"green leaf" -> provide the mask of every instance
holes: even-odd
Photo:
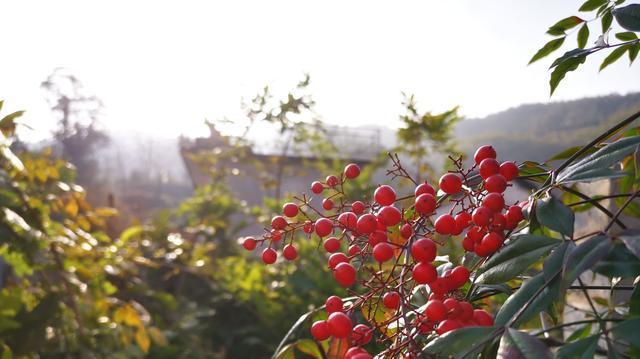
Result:
[[[635,285],[635,286],[630,298],[629,311],[629,315],[633,317],[634,316],[640,316],[640,283],[639,283]]]
[[[524,332],[519,331],[512,328],[507,328],[501,339],[497,357],[507,359],[537,359],[552,358],[552,355],[548,348],[538,339]]]
[[[621,240],[629,250],[632,253],[637,257],[640,258],[640,229],[628,229],[617,235],[617,238]]]
[[[570,29],[584,22],[584,20],[576,16],[570,16],[559,21],[548,29],[547,33],[551,35],[557,36],[564,35],[566,30]]]
[[[607,255],[612,250],[612,242],[610,237],[602,235],[597,235],[583,242],[574,249],[566,258],[564,265],[562,277],[563,277],[563,283],[565,288],[571,285],[578,277],[581,274],[588,269],[591,269],[596,263]]]
[[[582,172],[586,172],[600,168],[608,168],[619,162],[636,151],[636,149],[640,143],[640,136],[632,136],[618,140],[603,147],[594,153],[584,158],[570,166],[558,174],[557,181],[560,183],[569,178]]]
[[[620,26],[627,30],[636,32],[640,32],[640,4],[630,4],[630,5],[612,10],[613,15],[615,15],[616,19]]]
[[[620,33],[615,34],[615,35],[616,38],[622,41],[631,41],[637,39],[637,35],[633,32],[622,32]]]
[[[640,318],[635,318],[620,322],[611,329],[611,333],[613,333],[616,338],[620,338],[626,341],[635,346],[640,347],[640,335],[637,334],[640,332]]]
[[[566,342],[571,342],[576,340],[583,339],[589,336],[591,332],[592,328],[592,323],[589,323],[576,330],[567,338]]]
[[[590,359],[595,357],[595,349],[596,351],[600,333],[595,335],[591,336],[563,346],[559,349],[556,355],[557,359]]]
[[[639,52],[640,52],[640,43],[633,45],[631,45],[629,51],[629,55],[630,65],[634,62],[637,57]]]
[[[566,73],[576,70],[581,64],[585,62],[587,54],[582,54],[577,56],[571,57],[567,59],[556,65],[554,70],[551,75],[550,82],[550,93],[552,96],[559,83],[565,78]]]
[[[467,327],[449,332],[439,337],[427,344],[422,353],[437,354],[446,357],[450,356],[458,358],[464,355],[475,346],[501,334],[502,329],[495,327]]]
[[[611,251],[592,268],[594,272],[604,275],[611,278],[615,277],[630,278],[640,275],[640,260],[636,257],[621,243],[615,243]]]
[[[0,120],[0,131],[6,136],[12,135],[15,131],[16,124],[15,123],[15,119],[16,119],[24,114],[24,111],[17,111],[6,116]]]
[[[605,4],[609,1],[607,0],[587,0],[579,9],[579,11],[584,12],[592,11]]]
[[[580,29],[577,36],[578,47],[582,49],[585,47],[588,41],[589,35],[589,30],[588,25],[589,24],[585,23],[584,24]]]
[[[496,284],[505,282],[520,274],[532,264],[539,260],[538,259],[562,242],[557,239],[527,234],[519,234],[511,237],[509,244],[505,246],[493,256],[480,268],[481,274],[477,281],[488,284]]]
[[[510,322],[519,311],[526,306],[523,313],[520,316],[511,326],[516,327],[525,323],[534,316],[548,307],[552,302],[558,298],[560,292],[557,277],[547,281],[542,273],[541,273],[524,282],[522,286],[507,299],[500,309],[495,318],[496,325],[503,326]],[[537,293],[542,286],[546,287]],[[528,301],[532,303],[527,306]]]
[[[601,71],[608,66],[616,61],[621,57],[628,51],[630,47],[627,45],[623,46],[621,46],[615,49],[605,58],[600,66],[599,71]]]
[[[592,49],[582,49],[579,48],[568,51],[560,57],[554,60],[554,61],[550,67],[550,69],[554,68],[568,60],[577,58],[582,56],[586,56],[590,54],[596,50]]]
[[[535,211],[536,217],[541,224],[552,230],[571,237],[573,237],[575,216],[571,209],[558,199],[552,196],[549,196],[536,202]]]
[[[602,16],[601,20],[602,28],[602,32],[605,33],[610,29],[613,20],[613,16],[611,11],[606,11]]]
[[[564,41],[565,41],[565,37],[561,37],[550,41],[548,42],[540,49],[538,51],[531,59],[528,64],[530,64],[542,58],[546,57],[546,56],[560,48]]]

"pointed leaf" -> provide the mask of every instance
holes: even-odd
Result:
[[[517,327],[525,323],[530,319],[541,311],[545,310],[559,295],[559,281],[557,276],[547,281],[542,273],[541,273],[524,282],[522,286],[507,299],[500,309],[495,318],[496,325],[505,325],[510,322],[519,311],[526,306],[523,313],[520,316],[511,326]],[[543,290],[539,292],[540,287],[545,286]]]
[[[475,346],[501,334],[501,328],[493,327],[466,327],[453,331],[449,332],[439,337],[427,344],[423,351],[425,353],[435,354],[446,357],[452,356],[458,358],[465,354]]]
[[[498,351],[498,358],[509,359],[539,359],[552,358],[552,354],[542,341],[524,332],[519,331],[512,328],[508,328],[503,335],[501,339]]]
[[[607,32],[611,27],[612,22],[613,20],[613,16],[611,11],[607,11],[607,12],[603,14],[601,18],[602,30],[603,33]]]
[[[640,229],[629,229],[624,231],[617,236],[625,245],[636,257],[640,258]]]
[[[535,211],[536,217],[541,224],[552,230],[571,237],[573,237],[575,216],[571,209],[558,199],[552,196],[549,196],[536,202]]]
[[[600,333],[595,335],[591,336],[563,346],[560,348],[556,355],[557,359],[590,359],[595,357],[595,349],[596,351]]]
[[[634,40],[638,38],[636,34],[633,32],[621,32],[621,33],[614,34],[616,38],[622,41],[630,41]]]
[[[613,50],[603,61],[599,69],[599,71],[601,71],[608,66],[616,61],[621,57],[628,51],[630,47],[627,45],[623,46],[621,46]]]
[[[589,30],[588,25],[589,24],[585,23],[584,24],[580,29],[577,36],[578,47],[582,49],[585,47],[588,41],[589,35]]]
[[[624,244],[619,243],[615,243],[611,251],[597,263],[593,266],[592,270],[597,273],[604,275],[611,278],[615,277],[632,278],[640,275],[640,260],[627,249]]]
[[[584,12],[592,11],[605,4],[608,3],[608,0],[587,0],[579,9],[579,11]]]
[[[571,285],[578,277],[581,274],[588,269],[591,269],[596,263],[607,255],[612,250],[612,242],[610,237],[602,235],[597,235],[583,242],[574,249],[566,258],[563,270],[563,283],[565,288]]]
[[[560,48],[563,43],[565,39],[565,37],[560,37],[562,38],[555,39],[548,42],[540,49],[538,51],[531,59],[528,64],[530,64],[542,58],[546,57],[546,56]]]
[[[583,54],[573,57],[569,58],[558,64],[555,68],[551,75],[550,82],[550,93],[552,96],[559,83],[565,78],[566,73],[576,70],[581,64],[585,62],[587,54]]]
[[[640,318],[636,318],[630,319],[620,322],[611,329],[611,333],[613,333],[616,338],[620,338],[626,341],[635,346],[640,347],[640,335],[637,334],[640,332]]]
[[[612,11],[613,15],[614,14],[619,25],[627,30],[636,32],[640,32],[640,4],[631,4],[624,7],[617,8]]]
[[[566,30],[570,29],[584,22],[584,20],[576,16],[570,16],[559,21],[548,29],[547,33],[555,36],[564,35]]]

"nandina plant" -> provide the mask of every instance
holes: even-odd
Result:
[[[275,264],[280,256],[289,261],[297,258],[296,241],[318,240],[336,282],[347,289],[348,297],[330,296],[322,306],[300,318],[275,352],[276,357],[293,357],[297,351],[318,357],[361,359],[377,357],[412,358],[427,356],[528,358],[565,357],[592,357],[596,352],[614,357],[637,355],[640,342],[634,332],[640,330],[640,293],[636,284],[640,269],[640,231],[625,224],[626,209],[634,216],[640,175],[637,159],[640,128],[621,131],[640,116],[639,111],[580,148],[572,148],[554,157],[552,163],[564,160],[558,167],[530,162],[517,164],[504,159],[489,144],[478,148],[469,167],[459,158],[451,158],[454,170],[442,175],[438,183],[417,183],[395,155],[390,155],[391,167],[387,172],[391,179],[403,178],[414,184],[411,191],[401,191],[392,185],[379,185],[369,197],[350,198],[346,184],[361,174],[357,164],[347,164],[342,174],[311,183],[310,194],[302,194],[282,206],[282,215],[273,216],[270,229],[260,238],[248,237],[242,242],[247,251],[262,247],[261,259],[268,265]],[[597,210],[608,217],[599,230],[586,232],[574,226],[576,211]],[[593,196],[583,193],[579,183],[605,180],[624,192]],[[527,198],[509,203],[503,194],[518,180],[527,182],[534,188]],[[459,258],[439,255],[447,241],[457,241],[466,253]],[[582,296],[588,305],[584,308],[565,301],[568,294]],[[600,203],[612,199],[624,200],[614,213]],[[607,281],[606,285],[590,285],[595,274]],[[609,297],[595,297],[594,290],[608,289]],[[313,195],[322,197],[321,206],[314,206]],[[633,291],[631,296],[617,296],[618,291]],[[310,333],[316,345],[310,345],[305,333]],[[576,309],[570,316],[567,307]],[[503,299],[490,301],[495,295]]]

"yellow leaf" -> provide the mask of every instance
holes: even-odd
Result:
[[[156,327],[149,327],[147,331],[153,342],[159,345],[160,346],[165,346],[169,343],[168,342],[164,334],[161,330]]]
[[[114,321],[119,323],[123,323],[133,327],[143,327],[142,322],[136,310],[129,304],[125,304],[117,309],[114,314]]]
[[[71,200],[66,204],[65,209],[65,211],[68,215],[75,218],[78,212],[78,206],[75,200]]]
[[[141,327],[136,331],[135,338],[136,342],[140,348],[141,348],[144,353],[148,353],[148,352],[150,345],[150,340],[149,336],[144,328],[145,327]]]

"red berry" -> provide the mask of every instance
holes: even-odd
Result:
[[[515,206],[510,206],[506,213],[508,220],[517,223],[524,219],[524,214],[523,216],[522,208],[514,205]]]
[[[414,193],[416,197],[420,196],[422,194],[428,193],[435,197],[436,193],[436,192],[434,188],[429,184],[425,182],[419,185],[415,188]]]
[[[353,179],[359,176],[360,172],[360,168],[357,164],[353,163],[351,163],[344,167],[344,176],[349,179]]]
[[[321,341],[325,340],[329,338],[331,334],[330,330],[329,325],[326,321],[322,320],[321,321],[317,321],[312,324],[311,329],[311,333],[315,340]]]
[[[303,231],[306,233],[312,233],[314,230],[314,223],[308,220],[304,223],[303,227]]]
[[[434,322],[439,322],[445,319],[447,313],[447,309],[441,300],[430,300],[426,305],[425,309],[425,313],[429,321]]]
[[[434,224],[434,227],[437,233],[441,234],[446,235],[452,234],[455,230],[456,224],[454,217],[448,214],[444,214],[437,218]]]
[[[265,264],[274,264],[277,258],[277,253],[274,249],[270,248],[265,248],[262,253],[262,259]]]
[[[365,207],[362,201],[356,201],[352,203],[351,208],[352,206],[352,211],[357,215],[363,214]]]
[[[491,326],[494,324],[493,317],[488,313],[484,310],[480,309],[475,309],[473,312],[473,321],[477,323],[478,325],[483,326]]]
[[[378,215],[384,225],[388,227],[394,226],[398,224],[402,219],[402,215],[400,211],[396,208],[392,206],[384,206],[379,210]]]
[[[357,221],[357,232],[361,234],[367,234],[371,233],[376,230],[378,224],[377,219],[373,214],[368,213],[359,217]]]
[[[435,258],[437,254],[437,247],[435,243],[431,240],[427,238],[422,238],[417,240],[412,244],[411,249],[411,254],[414,259],[419,262],[432,262]]]
[[[482,241],[481,242],[476,244],[474,250],[475,253],[480,257],[485,257],[491,254],[492,253],[491,249],[486,245],[488,244],[483,244]]]
[[[413,233],[413,229],[411,224],[407,223],[406,223],[400,227],[400,236],[405,239],[409,239],[412,237]]]
[[[357,221],[358,219],[355,213],[351,212],[342,212],[338,217],[338,223],[339,223],[341,227],[351,230],[355,230],[357,225]]]
[[[449,194],[455,194],[461,191],[462,185],[462,181],[459,175],[452,173],[447,173],[440,178],[439,184],[440,188],[444,193]]]
[[[447,293],[450,289],[448,281],[444,278],[440,277],[437,278],[432,282],[428,284],[430,288],[433,293],[443,295]]]
[[[412,276],[414,281],[419,284],[428,284],[433,282],[437,277],[437,272],[435,267],[431,263],[425,262],[418,262],[414,267],[412,271]]]
[[[285,203],[283,206],[283,214],[287,217],[291,218],[295,217],[298,213],[299,209],[297,205],[293,203]]]
[[[449,318],[458,318],[462,311],[462,308],[459,302],[454,298],[448,298],[443,301],[443,303],[447,309],[447,313]]]
[[[467,232],[467,236],[473,240],[477,243],[480,242],[486,233],[486,231],[482,229],[482,228],[478,226],[474,226]]]
[[[347,263],[339,263],[335,268],[333,273],[336,280],[340,285],[344,287],[348,287],[354,284],[356,280],[356,270],[351,264]]]
[[[315,181],[311,184],[311,191],[316,194],[319,194],[323,192],[324,188],[324,187],[321,182]]]
[[[291,260],[295,260],[297,257],[297,251],[295,247],[293,245],[289,244],[285,246],[283,250],[283,254],[284,258],[291,261]]]
[[[374,193],[374,200],[382,206],[388,206],[394,203],[396,197],[396,193],[394,189],[390,186],[386,185],[382,185],[377,188]]]
[[[491,253],[495,252],[496,250],[500,248],[503,239],[502,236],[495,232],[490,232],[483,237],[481,244],[483,247]]]
[[[493,192],[488,194],[483,198],[482,202],[482,206],[489,208],[491,211],[496,212],[501,212],[504,207],[505,203],[504,196],[503,198],[502,194]]]
[[[428,193],[424,193],[415,198],[415,209],[418,213],[423,214],[431,214],[435,210],[437,203],[435,198],[432,194]]]
[[[471,215],[467,212],[460,212],[454,217],[455,221],[456,228],[455,233],[460,234],[464,229],[468,227],[470,223],[472,218]]]
[[[452,319],[446,319],[440,323],[436,329],[436,331],[438,335],[442,335],[448,332],[458,329],[462,327],[462,325],[458,320]]]
[[[361,252],[361,248],[357,245],[351,245],[348,250],[348,252],[349,256],[353,256]]]
[[[340,249],[340,241],[335,237],[330,237],[325,240],[323,245],[326,251],[330,253],[334,253]]]
[[[353,327],[352,338],[353,342],[357,345],[366,345],[371,341],[373,333],[371,328],[366,325],[362,324],[358,324]]]
[[[333,224],[330,219],[324,218],[318,218],[320,219],[316,220],[315,225],[314,224],[316,234],[320,237],[324,237],[330,234],[333,230]]]
[[[463,266],[457,266],[451,270],[450,276],[453,288],[457,288],[456,289],[461,287],[469,280],[470,274],[467,268]]]
[[[343,310],[343,302],[341,298],[337,296],[334,295],[327,298],[325,302],[325,308],[328,314],[330,314],[334,312],[338,312]]]
[[[271,227],[276,230],[280,230],[285,229],[288,224],[285,218],[281,216],[274,216],[272,219],[271,223]]]
[[[343,359],[372,359],[372,356],[364,349],[360,347],[352,347],[347,350]]]
[[[383,300],[383,304],[386,308],[393,309],[398,309],[400,306],[401,297],[399,293],[395,291],[391,291],[384,294],[382,300]]]
[[[282,233],[280,230],[272,229],[270,232],[270,236],[272,241],[276,242],[280,240],[282,237]]]
[[[349,259],[344,253],[338,252],[330,255],[328,262],[329,268],[334,269],[340,263],[349,263]]]
[[[499,232],[503,231],[506,225],[506,220],[504,215],[500,213],[494,213],[491,225],[492,230],[495,231]]]
[[[254,237],[246,237],[243,242],[243,246],[245,249],[250,251],[255,249],[257,245],[257,242]]]
[[[517,177],[519,173],[519,170],[517,166],[514,162],[506,161],[508,162],[504,162],[500,165],[499,172],[507,181],[511,181]]]
[[[322,204],[323,209],[327,210],[328,211],[332,209],[333,209],[334,205],[333,201],[331,199],[325,198],[327,199],[323,199]]]
[[[328,186],[330,187],[334,187],[338,185],[339,184],[339,180],[336,176],[332,175],[328,175],[330,176],[327,176],[325,181]]]
[[[491,221],[493,214],[491,210],[486,207],[478,207],[473,211],[472,216],[472,220],[476,225],[481,227],[483,226],[487,226]]]
[[[472,320],[473,316],[473,313],[474,309],[470,302],[462,301],[460,302],[459,303],[461,308],[461,312],[460,314],[459,319],[463,321],[467,321]]]
[[[380,263],[386,262],[392,258],[394,253],[393,248],[386,242],[383,242],[376,244],[372,252],[374,259]]]
[[[499,174],[491,176],[485,180],[484,184],[484,188],[489,192],[501,193],[505,191],[507,186],[507,182],[505,178],[502,175]]]
[[[337,338],[344,338],[350,335],[352,330],[352,322],[350,318],[346,314],[342,312],[335,312],[330,314],[327,320],[331,334]]]
[[[473,252],[475,248],[475,241],[467,235],[463,240],[462,242],[462,246],[465,251],[469,252]]]
[[[486,179],[491,176],[500,173],[500,164],[493,158],[487,158],[483,160],[482,161],[479,166],[479,172],[482,178]]]
[[[488,145],[486,145],[479,148],[478,148],[474,155],[474,158],[475,164],[479,165],[482,161],[483,160],[487,158],[491,158],[495,159],[497,155],[495,150],[492,146]]]

